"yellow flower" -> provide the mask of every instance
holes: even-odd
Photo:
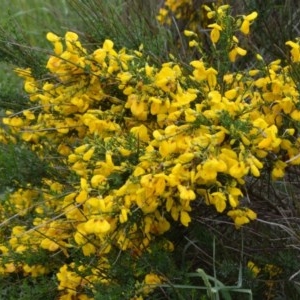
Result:
[[[95,149],[95,147],[90,148],[86,153],[84,153],[83,157],[82,157],[84,161],[89,161],[92,157],[94,153]]]
[[[53,252],[54,251],[55,251],[60,248],[59,244],[57,244],[54,240],[47,238],[46,238],[42,240],[41,245],[40,243],[41,248],[46,249]]]
[[[206,73],[206,77],[208,84],[211,89],[214,89],[217,84],[217,76],[218,72],[213,68],[211,67],[207,69],[205,73]]]
[[[177,83],[177,77],[180,75],[178,68],[172,68],[168,66],[165,66],[156,74],[155,79],[155,85],[160,88],[165,92],[170,92],[175,90]]]
[[[191,219],[188,213],[189,212],[183,211],[181,211],[180,214],[180,220],[181,224],[187,227],[188,227],[188,226],[191,221]]]
[[[258,273],[259,274],[261,270],[257,265],[256,266],[254,262],[250,261],[248,261],[247,266],[251,271],[253,273],[254,277],[257,277]]]
[[[77,196],[76,198],[76,202],[81,203],[85,202],[87,200],[88,196],[88,192],[86,190],[82,190]]]
[[[93,188],[96,188],[100,186],[101,185],[106,182],[106,177],[100,174],[96,174],[98,175],[94,175],[91,179],[91,184]]]
[[[247,51],[237,46],[236,46],[231,50],[230,50],[229,54],[229,58],[231,62],[235,62],[237,57],[237,55],[244,56],[247,54]]]
[[[10,118],[3,118],[3,123],[9,125],[13,127],[19,127],[23,126],[24,123],[22,119],[18,117],[14,117]]]
[[[143,121],[147,120],[147,104],[143,101],[139,99],[136,99],[132,104],[130,108],[131,111],[134,116],[139,120]],[[131,94],[129,97],[132,96]]]
[[[87,221],[85,224],[84,228],[87,233],[90,234],[94,233],[97,234],[107,233],[111,228],[111,226],[109,222],[103,218],[99,217],[97,218],[93,218]]]
[[[82,285],[82,278],[74,272],[68,269],[68,267],[65,263],[59,270],[59,271],[56,276],[57,276],[58,281],[60,282],[58,288],[60,290],[68,290],[69,298],[70,299],[71,299],[76,296],[77,292],[76,293],[76,289],[81,283]]]
[[[210,204],[211,204],[215,205],[217,211],[221,213],[222,212],[225,210],[226,206],[226,196],[221,192],[214,192],[210,194],[209,195],[209,200]]]
[[[295,111],[294,109],[290,115],[292,119],[299,122],[300,120],[300,110],[295,109]]]
[[[197,36],[195,32],[187,30],[184,30],[184,35],[188,37],[195,36]]]
[[[291,41],[287,41],[286,44],[287,45],[291,47],[292,48],[290,52],[292,57],[293,62],[300,62],[300,45],[297,43]]]
[[[246,16],[243,16],[243,21],[241,25],[240,30],[243,34],[248,35],[250,31],[250,26],[253,20],[254,21],[257,17],[258,16],[257,12],[252,12],[252,13]]]
[[[139,125],[141,126],[133,127],[131,128],[130,132],[139,140],[143,142],[148,142],[150,139],[148,132],[148,130],[146,126],[144,125]]]
[[[179,195],[181,199],[186,200],[195,200],[196,196],[194,191],[182,185],[178,185],[178,189],[180,193],[180,195]]]
[[[210,34],[211,41],[215,44],[219,41],[220,37],[220,31],[222,31],[222,27],[216,23],[208,25],[209,28],[212,28],[212,30]]]
[[[239,162],[238,162],[232,166],[229,170],[229,174],[233,177],[236,178],[241,178],[245,176],[248,172],[249,171],[249,167],[247,167],[243,161]]]
[[[229,187],[228,189],[227,187],[228,194],[228,198],[230,206],[233,208],[237,207],[239,205],[239,201],[238,198],[243,195],[240,189],[235,187]]]
[[[235,89],[227,90],[225,93],[225,97],[230,100],[234,100],[232,99],[236,98],[237,94],[237,89],[233,88]]]
[[[191,65],[196,69],[193,72],[194,79],[198,81],[201,81],[206,79],[207,77],[206,68],[205,70],[204,62],[200,60],[196,61],[194,61],[190,62],[190,66]]]
[[[158,275],[153,273],[150,273],[146,275],[144,281],[145,287],[144,285],[142,289],[143,293],[144,294],[146,295],[153,291],[155,287],[163,282],[162,277]]]
[[[236,227],[238,229],[243,225],[248,223],[252,220],[255,220],[257,217],[256,213],[254,212],[250,209],[246,208],[247,209],[237,209],[231,210],[226,214],[229,216],[233,219]]]
[[[56,42],[60,40],[61,38],[53,33],[52,32],[48,32],[46,36],[47,40],[51,42]]]
[[[264,130],[263,134],[261,134],[265,137],[259,142],[260,143],[256,146],[260,149],[271,150],[279,146],[281,142],[281,139],[277,137],[278,129],[276,125],[272,125],[270,126]]]
[[[199,165],[197,168],[198,172],[196,176],[196,178],[201,177],[203,180],[208,181],[215,181],[217,177],[218,172],[225,172],[227,169],[227,167],[224,161],[216,159],[217,158],[213,158],[205,161],[203,165]]]
[[[280,160],[276,161],[272,170],[271,175],[273,180],[276,180],[280,178],[284,177],[285,173],[285,168],[287,167],[287,163],[284,162]]]

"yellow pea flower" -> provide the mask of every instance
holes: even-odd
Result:
[[[225,210],[226,206],[226,196],[221,192],[214,192],[209,195],[210,196],[209,199],[211,204],[215,205],[217,211],[221,213],[222,212]]]
[[[188,30],[184,30],[184,35],[188,37],[195,36],[197,36],[195,32]]]
[[[37,92],[38,90],[35,83],[31,81],[26,81],[24,85],[24,89],[27,93],[32,94]]]
[[[288,42],[284,43],[292,48],[290,51],[292,58],[293,62],[300,62],[300,45],[297,43],[290,41],[286,41]]]
[[[246,16],[243,16],[243,21],[241,25],[240,30],[243,34],[248,35],[250,31],[250,26],[252,22],[253,21],[257,18],[258,14],[257,12],[252,12],[252,13]]]
[[[58,41],[54,43],[54,53],[58,56],[60,56],[63,52],[63,45],[61,41]]]
[[[46,249],[53,252],[59,249],[60,246],[54,241],[52,239],[46,238],[47,239],[43,239],[40,245],[42,247],[40,248]]]
[[[296,121],[300,121],[300,110],[295,109],[295,111],[294,109],[290,115],[292,119]]]
[[[91,179],[91,184],[93,188],[96,188],[100,186],[101,185],[106,182],[106,177],[100,174],[96,174],[98,175],[94,175]]]
[[[248,223],[252,220],[255,220],[257,217],[256,213],[254,212],[250,209],[246,208],[247,209],[237,209],[231,210],[226,214],[229,216],[233,219],[236,227],[238,229],[243,225]]]
[[[196,69],[193,71],[193,75],[195,79],[195,80],[200,81],[205,80],[207,77],[205,66],[203,61],[199,60],[198,61],[194,61],[190,62],[190,66],[191,65]]]
[[[235,187],[229,187],[228,189],[227,187],[228,195],[229,204],[234,208],[238,206],[239,202],[238,198],[243,195],[240,189]]]
[[[84,256],[89,256],[96,253],[96,247],[91,243],[85,243],[85,244],[81,246],[81,250],[82,250]],[[87,299],[89,299],[88,297]]]
[[[191,221],[191,219],[188,213],[189,212],[183,211],[181,211],[180,214],[180,220],[181,224],[185,226],[185,227],[189,227],[188,226]]]
[[[260,176],[260,172],[258,168],[253,164],[250,164],[250,170],[252,175],[256,177],[259,177]]]
[[[46,36],[47,40],[51,42],[56,42],[60,40],[61,38],[53,33],[52,32],[48,32]]]
[[[74,151],[76,154],[83,154],[81,153],[85,152],[89,145],[87,144],[83,144],[85,145],[82,145],[76,148]]]
[[[128,218],[128,214],[130,210],[128,208],[124,208],[124,206],[121,210],[121,214],[119,216],[120,223],[124,223],[127,222]]]
[[[82,203],[86,201],[88,197],[88,192],[85,190],[81,190],[83,191],[79,191],[81,192],[77,195],[76,200],[77,203]]]
[[[84,153],[83,157],[82,157],[84,161],[89,161],[92,157],[94,153],[95,149],[95,147],[90,148],[86,153]]]
[[[216,23],[208,25],[209,28],[212,28],[210,35],[211,41],[215,44],[219,41],[220,37],[220,31],[222,31],[222,27]]]
[[[144,125],[139,125],[141,126],[133,127],[131,128],[130,132],[139,140],[143,142],[149,142],[150,138],[147,127]]]
[[[229,57],[229,58],[231,62],[235,62],[237,57],[237,55],[244,56],[248,53],[247,52],[246,50],[241,48],[237,46],[235,46],[231,51],[230,49],[229,55],[228,53]]]
[[[180,195],[179,195],[182,200],[195,200],[196,196],[195,192],[193,190],[189,189],[186,186],[180,185],[179,184],[178,188]]]
[[[200,44],[195,40],[191,40],[193,41],[189,41],[189,47],[192,47],[190,48],[198,46]]]
[[[238,162],[232,166],[229,170],[229,174],[233,177],[238,179],[243,177],[248,173],[249,169],[249,167],[247,167],[243,161],[239,162]]]
[[[271,175],[273,180],[276,180],[283,177],[285,174],[285,168],[287,167],[287,163],[284,162],[280,160],[279,160],[277,161],[276,161],[272,170]]]
[[[155,233],[160,235],[163,234],[169,230],[171,226],[169,222],[163,217],[159,216],[157,219],[159,220],[155,223]]]
[[[165,190],[166,184],[166,180],[167,176],[164,174],[155,174],[154,177],[154,182],[153,186],[155,190],[154,194],[157,196],[158,196],[162,195]]]
[[[208,84],[211,89],[215,88],[215,87],[217,84],[217,76],[218,72],[213,68],[211,67],[209,68],[205,71],[206,75],[206,77]]]
[[[87,233],[90,234],[94,233],[97,234],[107,233],[111,228],[111,226],[109,222],[103,218],[99,217],[97,218],[93,218],[87,221],[85,224],[84,228]]]
[[[133,115],[139,120],[143,121],[147,120],[147,105],[144,101],[137,99],[139,100],[134,101],[131,106],[130,109]]]
[[[158,275],[153,273],[150,273],[146,275],[144,281],[145,286],[142,288],[143,294],[147,295],[148,294],[154,289],[156,285],[158,285],[162,283],[162,277]]]
[[[256,266],[254,262],[250,261],[248,261],[247,266],[251,271],[253,273],[254,277],[257,277],[258,273],[259,274],[261,270],[257,265]]]
[[[11,273],[15,272],[17,268],[14,262],[10,262],[12,263],[8,263],[4,264],[4,273]],[[1,271],[1,267],[0,269],[0,273],[2,273]]]
[[[9,120],[8,124],[11,126],[16,127],[21,127],[24,123],[22,119],[23,118],[18,117],[14,117],[10,119]]]
[[[237,89],[234,88],[234,89],[229,90],[225,92],[225,97],[230,100],[234,100],[232,99],[236,98],[237,94]]]

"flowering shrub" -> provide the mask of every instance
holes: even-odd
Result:
[[[24,78],[24,87],[32,104],[30,109],[17,113],[9,112],[3,122],[10,130],[12,136],[19,136],[44,160],[53,157],[52,166],[61,170],[63,179],[43,178],[43,189],[37,191],[31,186],[17,190],[1,203],[1,220],[7,229],[0,237],[2,257],[0,263],[0,275],[17,274],[35,277],[46,274],[56,274],[60,299],[92,299],[99,286],[120,285],[119,278],[113,275],[120,253],[127,253],[134,282],[127,296],[132,299],[141,299],[153,290],[152,286],[167,281],[166,277],[150,269],[138,271],[135,267],[141,257],[150,251],[152,244],[158,244],[160,251],[175,251],[175,247],[165,234],[177,225],[188,227],[193,220],[202,216],[201,205],[211,205],[218,213],[227,215],[238,228],[256,219],[256,213],[247,201],[246,183],[249,177],[261,178],[270,172],[273,179],[284,177],[286,166],[300,164],[300,139],[298,135],[300,116],[299,91],[291,75],[291,66],[277,61],[267,63],[257,54],[256,67],[250,70],[234,72],[231,65],[248,51],[239,46],[238,34],[248,35],[251,23],[258,14],[254,13],[235,19],[229,15],[229,6],[220,6],[214,10],[205,6],[209,20],[211,45],[214,55],[212,60],[202,51],[197,33],[186,29],[185,34],[190,40],[190,46],[198,50],[201,58],[190,61],[187,67],[173,58],[161,65],[152,65],[143,54],[142,46],[137,52],[126,49],[116,50],[111,40],[105,40],[102,46],[91,53],[80,43],[77,33],[67,32],[63,38],[49,32],[46,37],[53,45],[54,50],[47,63],[48,75],[44,81],[36,80],[29,69],[17,69],[17,73]],[[299,44],[289,40],[293,64],[299,62]],[[40,261],[33,258],[39,253],[47,253],[49,259]],[[51,262],[53,255],[59,257],[60,266]],[[30,220],[24,226],[23,218]],[[31,255],[30,263],[26,258]]]

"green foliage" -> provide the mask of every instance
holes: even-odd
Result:
[[[0,144],[0,168],[2,175],[0,179],[0,190],[3,194],[3,192],[8,189],[14,189],[20,187],[26,187],[28,184],[34,186],[39,186],[43,177],[45,177],[47,168],[45,163],[33,152],[25,147],[21,144]]]
[[[37,277],[39,278],[27,277],[22,278],[18,277],[11,277],[1,278],[0,285],[0,298],[10,300],[20,299],[25,300],[39,299],[52,300],[55,298],[56,292],[56,287],[55,280],[49,276],[50,277]]]

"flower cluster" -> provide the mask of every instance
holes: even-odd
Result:
[[[58,267],[40,263],[32,264],[15,260],[8,253],[34,253],[42,250],[63,255],[65,261],[56,272],[61,299],[89,299],[84,289],[93,290],[96,284],[116,284],[109,274],[121,251],[129,252],[136,260],[161,236],[163,251],[173,251],[174,245],[163,236],[175,222],[187,227],[194,218],[201,218],[201,205],[212,205],[218,213],[224,213],[231,218],[237,228],[256,219],[256,213],[241,200],[247,199],[246,181],[248,177],[260,177],[270,171],[273,179],[283,178],[287,165],[300,163],[300,139],[297,134],[300,118],[299,91],[290,74],[290,66],[283,66],[279,60],[267,64],[261,59],[257,59],[257,69],[222,74],[204,58],[191,61],[187,68],[173,59],[159,66],[151,65],[140,51],[116,50],[112,41],[106,39],[102,46],[90,53],[81,43],[76,33],[68,31],[63,38],[48,32],[47,39],[53,44],[54,52],[47,64],[49,75],[45,81],[36,80],[29,69],[17,69],[18,74],[25,79],[24,87],[32,103],[31,108],[18,114],[9,113],[2,123],[11,128],[11,135],[20,135],[40,157],[46,159],[49,155],[58,157],[52,164],[62,167],[68,180],[44,179],[44,189],[39,193],[23,190],[15,191],[0,207],[9,206],[17,221],[7,225],[11,230],[7,246],[4,236],[0,236],[0,249],[3,255],[0,262],[0,274],[22,272],[26,275],[35,276],[49,272]],[[150,271],[140,281],[140,286],[132,297],[137,297],[152,291],[148,285],[163,283],[164,278]],[[228,35],[227,22],[217,22],[210,25],[212,43],[216,48],[224,32]],[[235,36],[230,36],[235,46],[227,51],[233,63],[238,55],[245,55]],[[71,260],[75,251],[85,257],[95,257],[89,267]],[[255,13],[244,17],[239,30],[248,35],[250,23],[257,17]],[[226,18],[228,9],[224,6],[214,11],[207,7],[209,17]],[[31,214],[32,224],[25,227],[18,224],[18,218]],[[298,60],[297,43],[289,41],[294,61]],[[187,36],[198,38],[196,33],[186,31]],[[1,214],[1,221],[9,217]]]

